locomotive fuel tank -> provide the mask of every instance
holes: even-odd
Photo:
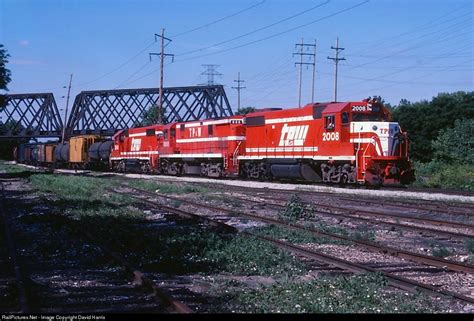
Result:
[[[270,168],[271,173],[273,177],[277,178],[296,179],[301,179],[311,181],[320,181],[321,179],[319,175],[307,164],[272,164]]]

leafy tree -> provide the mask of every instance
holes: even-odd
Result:
[[[158,110],[157,105],[153,105],[147,109],[143,114],[142,119],[141,121],[135,124],[135,126],[148,126],[150,125],[157,124],[158,120]],[[161,114],[163,122],[165,122],[166,118],[166,109],[164,106],[161,110]]]
[[[436,140],[431,143],[435,151],[434,154],[436,160],[438,160],[450,163],[474,164],[474,149],[473,145],[474,137],[474,119],[465,119],[461,120],[459,119],[455,121],[454,128],[444,129],[441,130],[439,135]]]
[[[6,64],[8,63],[8,59],[10,56],[7,52],[7,51],[1,43],[0,45],[0,89],[9,91],[8,90],[7,86],[11,79],[11,74],[10,70],[6,68]]]
[[[394,108],[392,114],[394,121],[398,121],[403,129],[407,131],[411,140],[410,151],[411,156],[415,159],[423,162],[427,162],[433,159],[435,150],[431,142],[436,139],[442,129],[453,127],[456,119],[470,119],[474,118],[474,92],[465,92],[462,91],[453,93],[440,93],[430,101],[424,100],[414,103],[412,103],[406,100],[402,100],[399,105]]]
[[[6,64],[8,63],[8,58],[11,56],[6,52],[8,51],[4,48],[3,44],[0,44],[0,90],[3,90],[8,91],[8,87],[7,86],[8,84],[11,80],[11,74],[10,70],[6,68]],[[0,112],[5,105],[5,96],[0,94]]]
[[[247,107],[243,107],[239,108],[235,114],[238,115],[245,115],[249,113],[255,112],[257,108],[249,106]]]

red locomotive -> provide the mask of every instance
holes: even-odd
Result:
[[[360,102],[326,103],[310,104],[301,108],[272,111],[264,111],[248,114],[246,118],[246,135],[245,152],[239,158],[242,175],[255,178],[277,178],[300,179],[343,184],[350,183],[366,183],[372,185],[379,185],[383,183],[407,183],[415,178],[408,156],[408,138],[396,122],[390,122],[390,112],[378,102],[365,100]]]
[[[217,119],[134,128],[119,132],[114,137],[114,148],[110,158],[112,169],[126,171],[135,168],[141,171],[175,175],[191,174],[212,177],[225,177],[236,176],[260,179],[299,179],[343,184],[350,183],[362,183],[373,185],[400,183],[404,184],[414,180],[414,173],[408,157],[408,138],[396,122],[391,122],[389,110],[376,101],[365,100],[360,102],[326,103],[309,104],[301,108],[289,109],[266,109],[246,115]]]
[[[113,136],[113,147],[109,159],[111,169],[121,172],[129,171],[152,172],[153,168],[157,168],[159,162],[158,139],[163,133],[163,129],[164,125],[153,125],[145,127],[125,129],[118,132]]]

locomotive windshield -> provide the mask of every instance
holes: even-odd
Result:
[[[352,113],[352,121],[388,121],[388,118],[386,114],[378,113]]]

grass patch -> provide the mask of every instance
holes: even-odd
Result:
[[[193,193],[208,193],[209,189],[204,187],[187,185],[180,186],[173,184],[169,184],[152,182],[144,180],[131,180],[127,183],[133,187],[147,190],[153,192],[157,191],[157,192],[165,194],[172,194]]]
[[[311,219],[314,215],[314,210],[311,205],[305,204],[297,194],[293,194],[289,200],[286,204],[284,209],[279,212],[279,217],[285,221],[294,223],[300,219]]]
[[[466,239],[465,243],[465,247],[468,252],[468,253],[473,254],[474,254],[474,240],[472,239]]]
[[[451,251],[450,251],[445,247],[437,247],[432,250],[432,255],[435,257],[444,258],[449,256],[452,255]]]
[[[361,226],[363,227],[358,227],[358,230],[354,232],[351,236],[352,239],[364,241],[375,242],[376,238],[376,234],[375,231],[370,229],[365,226]]]
[[[114,181],[109,179],[91,177],[43,174],[35,174],[37,175],[32,175],[30,179],[33,186],[43,192],[53,193],[58,196],[65,199],[75,199],[94,200],[98,199],[102,200],[106,188],[111,188],[118,184]]]
[[[259,235],[266,236],[286,241],[292,243],[301,244],[306,243],[329,244],[346,244],[347,242],[336,240],[326,237],[320,236],[316,236],[308,231],[300,231],[292,230],[278,226],[272,225],[264,227],[252,228],[250,231]]]
[[[24,171],[29,171],[25,168],[14,164],[7,164],[7,162],[3,160],[0,160],[0,171],[3,171],[8,174],[26,172]]]
[[[332,278],[326,277],[309,282],[296,282],[292,280],[282,281],[261,290],[252,290],[245,288],[228,295],[239,304],[226,307],[236,312],[259,313],[409,313],[432,312],[440,310],[428,297],[421,294],[414,295],[410,294],[388,292],[385,288],[387,283],[383,276],[376,274],[365,274],[348,277],[341,276]]]
[[[225,271],[237,274],[246,275],[258,275],[287,276],[300,275],[307,272],[307,268],[305,264],[284,251],[264,241],[262,241],[254,237],[237,235],[229,238],[224,238],[204,254],[205,259],[214,266],[219,266]]]

